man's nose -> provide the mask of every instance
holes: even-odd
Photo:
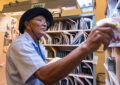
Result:
[[[45,26],[47,26],[47,22],[46,21],[42,24]]]

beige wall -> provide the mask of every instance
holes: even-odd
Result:
[[[3,45],[4,41],[3,43],[4,39],[4,33],[2,32],[0,32],[0,64],[6,61],[6,57],[4,53],[3,52]],[[0,85],[5,85],[6,80],[5,79],[5,64],[2,68],[0,65]]]
[[[97,21],[105,17],[104,14],[106,6],[106,0],[96,0],[97,4],[96,5],[96,9],[94,10],[95,16],[95,20]],[[99,58],[96,71],[98,72],[96,73],[100,72],[104,72],[105,70],[103,65],[105,58],[104,60],[105,56],[105,55],[103,51],[99,51],[98,53],[97,51],[97,56],[99,56]],[[5,54],[3,52],[3,39],[4,33],[0,33],[1,38],[0,36],[0,43],[1,41],[0,46],[0,63],[4,61],[5,63]],[[5,65],[4,67],[0,67],[0,85],[4,85],[6,81],[5,78]],[[76,10],[67,11],[63,11],[63,15],[62,13],[63,16],[75,15],[82,14],[80,9],[76,9]],[[15,0],[0,0],[0,10],[1,12],[4,4],[8,4],[10,2],[15,2]],[[20,1],[27,1],[25,0],[17,0]]]

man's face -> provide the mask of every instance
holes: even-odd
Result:
[[[47,26],[47,21],[45,17],[43,16],[36,16],[38,17],[34,17],[34,18],[30,20],[30,26],[33,31],[37,36],[39,38],[40,38],[46,34]]]

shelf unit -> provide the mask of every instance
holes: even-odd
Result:
[[[119,54],[120,50],[120,46],[118,47],[109,47],[106,51],[106,63],[104,65],[106,69],[106,85],[120,85],[120,52]]]
[[[118,78],[115,73],[109,70],[108,66],[106,64],[104,64],[105,67],[107,71],[106,75],[107,74],[107,77],[109,77],[109,79],[107,78],[106,81],[107,82],[106,85],[108,85],[108,84],[111,85],[112,83],[113,85],[119,85],[119,82],[118,81],[119,81]],[[109,82],[110,81],[110,82]],[[109,82],[109,83],[108,82]]]
[[[104,65],[106,69],[106,85],[120,85],[120,40],[118,39],[116,41],[109,45],[109,47],[106,51],[105,54],[106,52],[106,61]],[[120,0],[108,0],[108,5],[106,13],[107,13],[106,18],[118,18],[119,20],[120,16]],[[118,35],[117,38],[119,38],[120,38],[120,35]],[[120,25],[120,22],[118,22],[119,23]]]
[[[73,73],[69,74],[69,76],[74,76],[78,77],[85,78],[93,79],[93,76],[84,75],[76,74],[71,74]]]
[[[47,36],[45,36],[41,39],[41,43],[44,44],[45,48],[46,48],[46,52],[45,57],[46,55],[46,60],[51,60],[57,57],[59,57],[61,58],[65,56],[69,53],[74,49],[81,45],[81,43],[85,40],[92,29],[95,25],[95,16],[92,12],[91,14],[84,14],[71,16],[55,17],[54,20],[53,25],[47,32]],[[68,76],[69,77],[74,81],[74,77],[76,77],[85,82],[85,85],[89,85],[90,82],[91,84],[92,85],[96,85],[96,64],[93,62],[95,61],[94,58],[96,56],[96,52],[92,52],[94,53],[89,54],[81,63],[78,67],[73,70]],[[58,85],[62,85],[59,83],[55,84]],[[88,81],[85,81],[86,79]],[[67,85],[66,83],[65,85]],[[74,83],[73,85],[75,85]],[[73,42],[74,41],[76,42]],[[61,81],[62,83],[62,80]]]
[[[65,30],[53,31],[47,31],[47,33],[58,33],[67,32],[65,31],[70,32],[76,32],[83,31],[90,32],[92,30],[89,29],[87,30]]]
[[[113,17],[117,17],[115,16],[119,17],[120,13],[119,15],[120,9],[120,0],[108,0],[107,3],[108,1],[106,13],[106,17],[111,17],[109,18]]]

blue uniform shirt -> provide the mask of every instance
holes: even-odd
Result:
[[[42,82],[33,75],[37,70],[41,68],[41,67],[46,65],[45,60],[44,54],[45,52],[45,47],[43,45],[38,43],[39,42],[34,42],[34,41],[30,35],[26,32],[20,36],[15,40],[14,41],[9,48],[7,53],[6,56],[7,56],[6,61],[6,71],[7,85],[45,85]],[[38,46],[40,46],[40,50],[39,48]]]

